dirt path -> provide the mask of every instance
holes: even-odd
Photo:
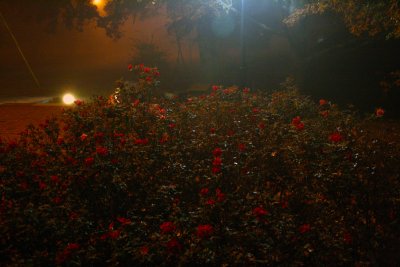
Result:
[[[19,134],[30,124],[38,124],[42,122],[47,118],[51,118],[52,116],[56,116],[61,114],[63,106],[61,105],[54,105],[24,104],[5,104],[0,106],[0,137],[4,139],[13,139],[18,138]]]

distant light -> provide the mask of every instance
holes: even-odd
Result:
[[[73,104],[76,99],[75,98],[72,94],[65,94],[63,97],[63,102],[68,105],[69,105]]]
[[[109,1],[112,1],[110,0],[91,0],[91,2],[97,9],[97,13],[98,11],[99,15],[103,17],[104,16],[107,14],[105,10],[105,7]]]
[[[98,6],[102,5],[103,1],[104,0],[94,0],[92,1],[93,5]]]

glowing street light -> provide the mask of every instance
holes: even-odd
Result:
[[[69,105],[73,104],[74,103],[76,99],[73,95],[68,93],[69,94],[65,94],[63,97],[63,100],[64,104]]]
[[[92,0],[91,2],[97,9],[100,15],[101,16],[105,16],[106,14],[105,10],[104,9],[109,0]]]
[[[93,5],[98,6],[102,5],[103,4],[103,0],[94,0],[92,1]]]

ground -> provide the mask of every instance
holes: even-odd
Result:
[[[17,138],[19,133],[23,131],[30,123],[36,124],[36,125],[42,122],[47,118],[52,116],[56,116],[61,114],[63,106],[61,105],[56,105],[30,104],[7,104],[3,105],[0,105],[0,137],[4,139],[12,139]]]

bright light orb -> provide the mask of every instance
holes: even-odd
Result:
[[[63,97],[63,101],[66,105],[70,105],[74,103],[76,99],[72,94],[65,94]]]
[[[94,0],[92,1],[93,5],[98,6],[100,6],[102,4],[103,0]]]

